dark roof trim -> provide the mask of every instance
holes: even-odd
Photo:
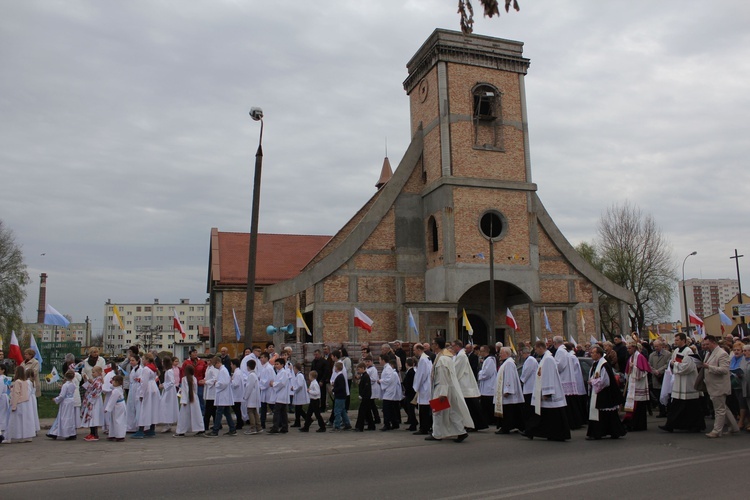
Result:
[[[635,298],[632,292],[614,283],[592,266],[584,259],[580,255],[564,236],[550,216],[536,193],[532,193],[533,198],[534,210],[540,223],[558,249],[574,268],[593,283],[597,287],[607,294],[617,299],[632,305],[635,301]]]

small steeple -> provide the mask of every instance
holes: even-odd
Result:
[[[384,159],[383,165],[381,171],[380,177],[378,181],[375,186],[378,190],[382,188],[391,178],[393,174],[391,166],[387,155]]]

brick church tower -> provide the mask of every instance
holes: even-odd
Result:
[[[410,97],[412,132],[422,127],[424,136],[423,177],[426,187],[423,193],[427,235],[425,286],[427,301],[456,303],[469,314],[480,343],[502,340],[504,336],[488,327],[506,308],[540,299],[537,269],[539,261],[533,205],[535,185],[531,183],[524,79],[530,61],[522,56],[523,43],[437,30],[423,45],[407,65],[410,74],[403,85]],[[494,297],[490,297],[489,273],[490,253],[493,261]],[[494,299],[494,315],[489,303]]]
[[[315,342],[331,342],[404,339],[417,341],[417,333],[409,325],[409,311],[415,316],[419,341],[438,335],[468,340],[460,319],[465,309],[474,331],[472,341],[481,344],[504,340],[512,333],[517,342],[550,335],[543,331],[543,311],[547,313],[553,334],[583,342],[599,334],[599,291],[619,300],[620,331],[627,331],[627,304],[634,300],[631,293],[608,280],[579,256],[554,223],[537,196],[537,185],[532,183],[524,80],[529,64],[518,42],[436,29],[409,62],[404,87],[410,99],[412,141],[392,176],[379,184],[378,191],[294,278],[268,287],[262,299],[273,304],[274,325],[294,319],[287,303],[292,297],[311,323]],[[353,307],[361,309],[375,321],[372,334],[353,327]],[[505,325],[506,310],[511,310],[521,328],[513,333]]]

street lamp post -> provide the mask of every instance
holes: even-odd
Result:
[[[260,131],[258,147],[255,157],[255,171],[254,176],[250,242],[248,260],[247,290],[246,295],[246,308],[244,342],[245,348],[252,348],[252,341],[254,314],[254,292],[256,277],[256,268],[258,225],[260,198],[261,176],[263,155],[262,148],[263,126],[263,112],[261,108],[253,107],[249,113],[252,119],[256,121],[260,121]]]
[[[697,254],[697,251],[693,251],[685,257],[683,261],[682,268],[682,288],[684,305],[685,311],[684,310],[685,318],[685,324],[686,332],[689,332],[689,317],[687,300],[685,278],[685,263],[688,258]]]

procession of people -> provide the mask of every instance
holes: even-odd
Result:
[[[662,339],[646,342],[633,335],[625,340],[617,335],[612,344],[573,345],[559,336],[513,347],[466,344],[437,337],[432,342],[412,344],[408,354],[401,342],[381,345],[379,356],[373,356],[373,348],[365,344],[355,364],[344,348],[315,350],[309,371],[294,358],[290,345],[277,352],[273,343],[245,350],[242,357],[231,359],[226,346],[208,360],[192,348],[183,364],[170,354],[140,352],[137,346],[130,347],[126,361],[107,364],[94,347],[83,362],[66,355],[62,386],[54,402],[59,405],[58,414],[45,437],[56,440],[76,441],[79,429],[86,429],[85,441],[143,439],[165,434],[180,438],[192,435],[209,437],[247,435],[288,433],[293,428],[307,433],[315,423],[318,432],[369,431],[393,431],[403,428],[430,441],[464,442],[471,434],[493,427],[493,433],[559,441],[571,440],[571,430],[587,427],[585,440],[618,439],[630,432],[647,431],[649,414],[665,420],[657,428],[663,432],[706,432],[706,418],[713,415],[713,428],[705,434],[710,439],[750,430],[747,407],[750,399],[750,342],[708,335],[697,340],[677,332],[672,347]],[[13,373],[0,361],[0,442],[31,442],[40,429],[37,405],[40,389],[38,367],[19,365]],[[356,416],[349,416],[353,384],[357,386],[359,405]],[[328,397],[332,411],[328,424],[322,415]],[[25,351],[26,360],[34,358],[34,350]]]

